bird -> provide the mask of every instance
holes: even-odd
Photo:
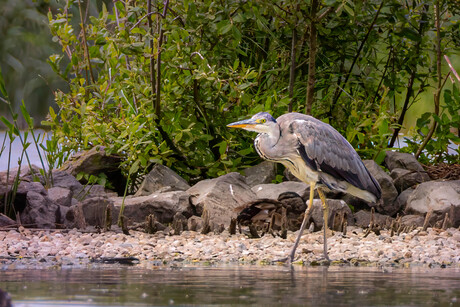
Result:
[[[227,124],[228,128],[238,128],[259,133],[254,141],[254,148],[262,159],[283,164],[293,175],[310,186],[310,192],[309,199],[299,233],[289,255],[286,260],[292,263],[295,256],[295,252],[310,215],[313,203],[314,189],[318,191],[322,204],[324,223],[323,231],[324,237],[323,251],[325,260],[330,261],[327,251],[327,234],[328,207],[324,191],[334,190],[350,194],[371,203],[376,203],[381,196],[381,187],[365,166],[358,154],[349,142],[335,129],[330,125],[309,115],[293,112],[284,114],[275,119],[269,112],[260,112],[248,119]]]

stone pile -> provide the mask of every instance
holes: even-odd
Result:
[[[124,220],[128,228],[177,234],[185,230],[219,233],[228,228],[242,210],[263,200],[277,204],[286,209],[284,213],[292,225],[297,225],[309,195],[309,186],[299,181],[287,181],[277,184],[271,183],[275,178],[275,165],[269,162],[247,169],[244,174],[230,173],[217,178],[204,180],[192,186],[170,169],[157,163],[145,178],[137,192],[125,198],[99,185],[82,184],[75,178],[77,172],[97,173],[107,169],[116,178],[114,165],[120,160],[107,156],[103,148],[97,148],[70,160],[61,170],[53,171],[53,187],[46,187],[42,176],[38,183],[28,171],[22,170],[14,201],[16,221],[0,213],[0,229],[10,229],[18,226],[18,222],[25,227],[40,228],[86,229],[87,227],[107,229],[117,223],[119,210],[124,203]],[[396,232],[404,226],[406,231],[419,227],[456,228],[460,226],[460,180],[442,181],[431,181],[423,168],[412,155],[388,151],[385,160],[387,172],[373,161],[364,161],[366,166],[382,187],[382,199],[376,204],[368,204],[352,196],[331,192],[327,193],[330,206],[329,224],[334,229],[345,232],[347,226],[373,227],[375,231],[392,228]],[[312,216],[309,222],[312,230],[320,230],[323,224],[320,200],[315,198]],[[0,173],[0,203],[3,203],[4,196],[12,192],[11,184],[6,184],[6,175]],[[257,212],[267,213],[266,220],[273,218],[268,209],[261,209],[260,205]],[[374,206],[375,213],[370,211],[370,206]],[[4,212],[4,207],[0,206],[0,212]],[[354,214],[348,205],[354,207]]]

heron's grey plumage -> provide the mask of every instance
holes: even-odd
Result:
[[[255,115],[249,121],[242,121],[234,124],[253,122],[263,120],[264,122],[243,129],[261,132],[254,141],[255,147],[260,156],[267,160],[282,163],[297,177],[306,183],[315,182],[330,189],[346,192],[373,203],[382,196],[379,184],[371,175],[354,149],[342,135],[331,126],[311,116],[298,113],[290,113],[282,115],[275,120],[272,116],[264,111]]]
[[[381,189],[378,183],[371,175],[354,149],[344,137],[331,126],[308,115],[297,113],[290,113],[282,115],[275,120],[269,113],[259,112],[250,119],[229,124],[228,127],[241,128],[259,133],[254,142],[255,148],[262,158],[270,161],[282,163],[299,179],[310,185],[310,200],[297,238],[290,255],[292,261],[303,230],[306,225],[313,201],[313,190],[318,186],[318,193],[323,204],[324,224],[324,254],[327,260],[326,232],[328,215],[328,206],[322,188],[346,192],[370,202],[376,202],[381,196]]]

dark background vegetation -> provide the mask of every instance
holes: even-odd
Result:
[[[0,62],[8,98],[0,103],[0,111],[10,122],[14,118],[5,101],[10,101],[14,112],[18,112],[23,98],[28,111],[36,118],[34,122],[52,130],[55,147],[49,163],[57,167],[73,152],[103,144],[109,152],[123,156],[122,171],[134,181],[158,162],[169,166],[191,181],[224,174],[261,161],[251,146],[252,138],[248,133],[226,129],[226,124],[262,111],[269,111],[276,117],[289,111],[308,113],[332,125],[344,135],[363,157],[383,161],[384,151],[397,145],[400,133],[407,135],[405,151],[412,152],[424,163],[459,162],[458,152],[447,147],[459,142],[459,122],[460,98],[457,79],[447,64],[448,58],[458,64],[460,4],[456,1],[376,1],[319,0],[257,1],[26,1],[0,0]],[[407,121],[407,115],[411,109],[417,117]]]

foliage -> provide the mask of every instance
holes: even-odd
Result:
[[[432,161],[437,162],[460,163],[460,151],[459,147],[453,149],[452,144],[460,144],[460,137],[453,133],[460,122],[460,93],[458,87],[454,85],[452,91],[447,88],[444,92],[444,100],[445,104],[442,107],[442,112],[439,117],[436,114],[429,112],[424,113],[417,121],[417,133],[411,138],[406,140],[409,145],[408,150],[416,150],[426,134],[428,133],[428,125],[432,119],[437,122],[436,132],[435,133],[436,137],[429,140],[424,152],[419,158],[422,163],[428,164]]]
[[[263,110],[272,112],[275,117],[287,112],[290,103],[294,111],[305,112],[309,28],[314,22],[317,29],[318,47],[316,66],[315,103],[312,110],[313,115],[329,123],[342,132],[363,157],[382,161],[391,136],[398,133],[408,108],[418,103],[419,94],[427,90],[435,77],[433,1],[371,1],[359,2],[336,0],[320,1],[318,14],[312,18],[309,1],[217,1],[159,2],[149,9],[146,2],[118,2],[102,7],[98,16],[80,16],[86,10],[83,2],[68,1],[65,9],[56,14],[48,13],[49,23],[53,38],[62,46],[62,53],[49,57],[50,66],[69,84],[69,92],[56,91],[55,98],[60,110],[56,113],[51,109],[47,123],[53,130],[55,139],[66,156],[76,151],[98,145],[106,145],[107,151],[124,155],[123,172],[136,183],[136,177],[148,171],[153,163],[162,163],[174,169],[191,181],[223,174],[260,161],[251,146],[251,139],[240,132],[227,130],[226,124]],[[443,47],[446,53],[458,39],[458,18],[452,15],[459,9],[455,4],[443,2]],[[437,136],[438,142],[456,141],[451,135]],[[295,62],[293,83],[289,83],[291,62]],[[288,88],[293,85],[293,95],[289,95]],[[441,135],[446,126],[439,125]],[[81,26],[74,25],[76,19]]]

